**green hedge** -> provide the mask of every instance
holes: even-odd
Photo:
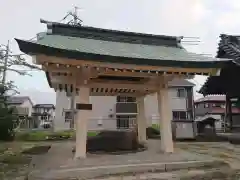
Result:
[[[152,124],[152,128],[157,129],[155,130],[160,130],[160,125],[158,124]]]
[[[22,141],[37,141],[54,140],[59,140],[74,139],[75,137],[75,131],[69,130],[67,131],[59,131],[55,132],[49,131],[36,131],[24,132],[20,132],[16,133],[15,138],[15,140]],[[93,132],[88,132],[88,136],[95,136],[99,133]]]

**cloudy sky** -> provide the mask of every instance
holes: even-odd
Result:
[[[1,25],[0,44],[6,44],[10,39],[12,49],[15,53],[19,53],[18,47],[13,38],[31,39],[38,33],[46,30],[45,25],[39,22],[40,18],[52,21],[60,21],[66,14],[70,10],[75,6],[80,7],[79,13],[84,25],[97,27],[123,30],[147,33],[193,37],[200,37],[201,42],[197,45],[185,45],[188,50],[193,52],[215,56],[217,48],[218,38],[221,33],[236,34],[240,34],[240,0],[130,0],[69,0],[65,1],[55,0],[43,0],[39,1],[27,0],[0,0],[0,19]],[[8,79],[14,80],[22,95],[30,95],[35,103],[55,103],[55,94],[53,90],[48,87],[47,81],[43,72],[32,72],[32,77],[21,77],[15,74],[9,73]],[[206,77],[196,77],[193,82],[197,83],[196,90],[204,83]]]

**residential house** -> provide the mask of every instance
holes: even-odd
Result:
[[[32,115],[37,121],[39,126],[41,126],[46,123],[52,123],[53,120],[55,116],[55,106],[52,104],[37,104],[33,106],[33,111]]]
[[[29,128],[33,126],[33,122],[31,121],[30,120],[33,110],[33,103],[29,97],[27,96],[13,96],[8,98],[7,102],[10,107],[15,107],[16,109],[16,113],[19,118],[21,122],[21,126],[27,128]]]
[[[26,116],[31,117],[32,112],[33,108],[33,103],[29,97],[27,96],[13,96],[8,98],[7,103],[10,105],[8,106],[12,106],[16,107],[17,111],[19,116]]]
[[[136,124],[137,106],[136,102],[136,98],[132,97],[112,96],[92,96],[90,98],[93,108],[91,115],[92,115],[88,122],[88,129],[91,130],[109,129],[128,128],[132,127]],[[171,100],[172,114],[172,119],[176,121],[182,121],[180,120],[188,121],[192,121],[194,116],[193,111],[194,111],[193,100],[193,90],[194,84],[187,80],[181,79],[173,79],[169,84],[169,96]],[[71,116],[72,112],[70,106],[71,108],[71,94],[69,94],[64,91],[56,91],[56,107],[54,125],[55,130],[61,130],[70,128]],[[148,125],[157,124],[159,123],[159,119],[157,97],[157,93],[146,96],[145,101],[145,116],[146,116]],[[78,102],[78,97],[75,98],[75,102]]]
[[[226,100],[226,96],[224,95],[209,95],[199,99],[194,102],[195,106],[195,111],[196,121],[202,121],[208,118],[209,117],[216,119],[215,124],[216,131],[217,130],[221,131],[223,130],[225,125],[227,126],[227,121],[226,123],[224,122],[225,118],[225,114],[226,110],[225,106]],[[233,127],[239,126],[240,124],[240,108],[236,106],[236,100],[233,99],[232,102],[232,119]]]

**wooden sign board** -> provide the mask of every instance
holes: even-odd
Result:
[[[77,103],[76,105],[76,109],[79,110],[92,110],[92,104],[87,104]]]

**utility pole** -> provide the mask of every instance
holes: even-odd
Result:
[[[9,56],[9,49],[10,51],[9,44],[9,39],[6,47],[6,53],[4,59],[3,74],[2,80],[2,84],[5,85],[6,81],[7,69],[8,60]]]

